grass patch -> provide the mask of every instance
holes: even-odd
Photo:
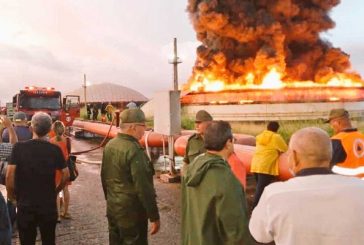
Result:
[[[324,130],[331,136],[333,135],[333,131],[328,123],[326,123],[322,120],[302,120],[298,121],[279,121],[280,127],[278,133],[282,135],[286,142],[288,142],[293,133],[300,129],[307,127],[318,127]],[[241,133],[256,136],[266,128],[267,122],[231,122],[232,128],[234,133]],[[360,132],[364,132],[364,121],[360,119],[353,119],[352,122],[353,127],[358,129]]]
[[[182,115],[181,120],[181,127],[182,129],[191,130],[195,129],[195,123],[193,119],[189,117],[185,116]]]

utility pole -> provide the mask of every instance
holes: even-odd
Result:
[[[86,91],[87,86],[86,81],[86,74],[84,74],[84,81],[83,85],[84,91],[84,100],[85,110],[87,114],[87,106]]]
[[[177,53],[177,38],[174,38],[174,56],[172,60],[171,59],[170,64],[173,64],[173,74],[174,80],[173,78],[174,84],[174,91],[178,91],[178,64],[182,63],[182,62],[178,56]]]
[[[182,63],[182,62],[179,58],[177,52],[177,38],[174,38],[173,47],[174,51],[174,55],[172,61],[169,63],[173,64],[173,85],[174,91],[178,91],[178,64]],[[173,135],[169,135],[168,138],[169,154],[170,166],[170,173],[173,177],[176,173],[175,166],[174,147],[174,139]]]

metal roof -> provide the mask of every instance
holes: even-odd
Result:
[[[131,101],[138,102],[145,102],[149,99],[142,94],[134,90],[117,84],[107,83],[102,83],[100,84],[96,84],[87,86],[86,92],[86,96],[87,102],[127,102]],[[78,89],[67,93],[66,94],[72,95],[79,95],[81,102],[84,102],[84,91],[83,87]]]

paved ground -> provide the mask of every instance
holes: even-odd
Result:
[[[90,163],[82,163],[78,164],[80,174],[78,178],[70,187],[71,199],[70,206],[71,220],[63,220],[57,227],[56,233],[57,239],[56,243],[61,245],[80,244],[90,245],[97,244],[108,244],[107,221],[105,215],[105,204],[100,179],[100,167],[99,163],[102,155],[101,149],[90,154],[80,157],[81,160]],[[179,244],[180,236],[180,194],[179,196],[180,189],[179,184],[167,184],[161,183],[156,177],[155,182],[158,198],[158,205],[160,209],[161,219],[161,229],[159,233],[150,238],[150,244],[159,245],[163,244],[170,245]],[[78,151],[88,149],[91,145],[95,145],[95,141],[87,143],[73,140],[73,151]],[[13,244],[20,244],[16,235],[13,240]],[[0,190],[6,195],[5,187],[0,186]],[[36,244],[40,244],[38,236]]]

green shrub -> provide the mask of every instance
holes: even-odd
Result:
[[[184,129],[190,130],[195,129],[195,124],[193,119],[186,116],[183,116],[182,114],[181,119],[181,128]]]

